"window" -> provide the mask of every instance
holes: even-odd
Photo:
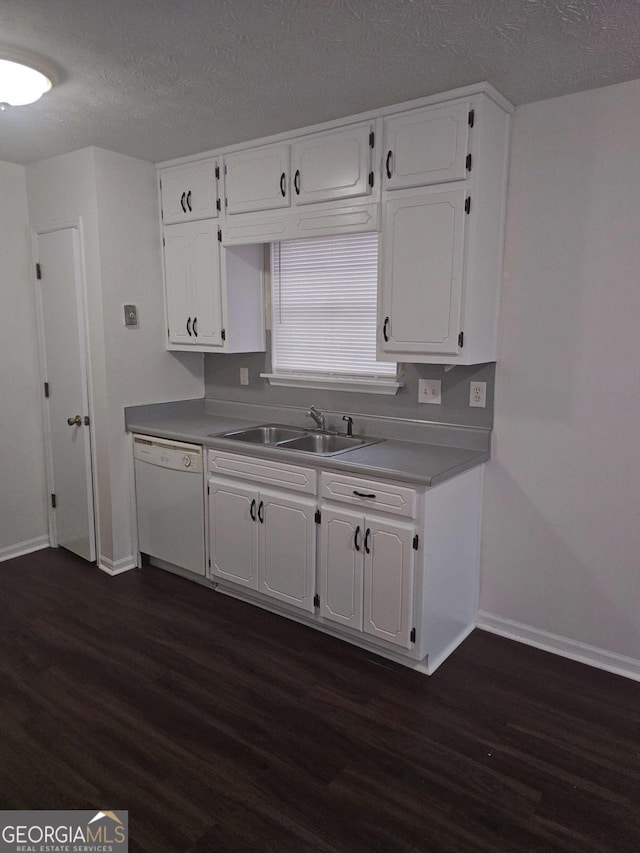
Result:
[[[376,361],[376,316],[378,233],[369,233],[298,240],[272,244],[271,251],[273,373],[267,375],[271,383],[321,388],[336,388],[395,394],[400,384],[396,380],[396,364]]]

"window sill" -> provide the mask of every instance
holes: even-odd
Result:
[[[261,378],[267,379],[271,385],[285,387],[293,387],[328,390],[347,391],[353,393],[364,393],[390,395],[395,395],[399,389],[404,383],[395,379],[386,379],[378,378],[326,376],[303,374],[278,374],[260,373]]]

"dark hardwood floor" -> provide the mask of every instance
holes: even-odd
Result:
[[[334,639],[150,567],[112,578],[64,551],[47,550],[0,564],[0,809],[55,808],[129,809],[130,850],[157,853],[339,852],[554,851],[640,851],[640,684],[477,631],[431,678],[398,667]]]

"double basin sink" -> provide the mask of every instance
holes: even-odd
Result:
[[[257,445],[272,446],[284,449],[310,453],[322,456],[330,456],[377,443],[383,440],[354,436],[342,435],[328,431],[316,430],[310,430],[274,424],[266,424],[261,426],[215,434],[210,437],[224,438]]]

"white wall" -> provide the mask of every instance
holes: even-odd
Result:
[[[91,399],[93,416],[92,433],[96,459],[97,511],[99,562],[104,568],[117,569],[131,564],[133,546],[130,509],[129,457],[130,448],[124,428],[124,405],[204,396],[202,355],[190,354],[172,355],[163,349],[164,320],[155,174],[150,163],[92,148],[45,160],[26,168],[30,223],[36,229],[81,220],[83,256],[87,297]],[[141,321],[138,328],[123,327],[123,303],[138,303]]]
[[[520,107],[515,114],[508,205],[503,308],[503,345],[496,377],[494,450],[486,475],[481,581],[480,622],[596,660],[601,664],[640,669],[640,80]]]
[[[48,530],[45,471],[43,449],[42,406],[36,331],[36,320],[24,167],[0,162],[0,334],[2,352],[0,364],[0,560],[48,543]]]
[[[203,354],[171,353],[165,349],[165,321],[162,282],[161,251],[155,170],[150,163],[100,149],[94,149],[97,193],[102,289],[102,312],[106,359],[110,472],[111,482],[111,512],[113,527],[112,560],[118,564],[130,558],[132,553],[129,464],[131,445],[124,427],[124,406],[204,397]],[[124,327],[123,310],[124,303],[137,303],[139,327]]]

